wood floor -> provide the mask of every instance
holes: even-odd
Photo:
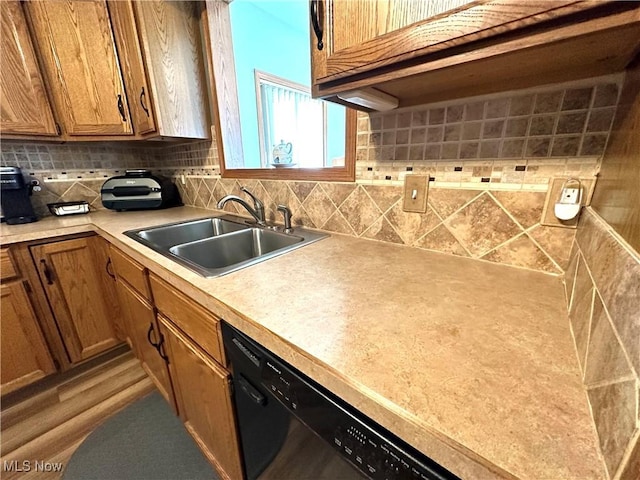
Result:
[[[16,479],[33,480],[56,480],[62,477],[62,472],[35,472],[35,461],[66,464],[75,450],[90,433],[105,420],[131,403],[153,391],[153,384],[131,352],[119,350],[113,357],[41,383],[34,388],[12,394],[2,399],[2,409],[0,413],[0,477],[4,480]],[[30,462],[31,472],[6,471],[13,460],[22,468],[24,460]]]

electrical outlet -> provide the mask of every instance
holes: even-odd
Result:
[[[406,212],[425,213],[427,208],[427,202],[429,178],[429,175],[406,175],[404,182],[404,189],[403,210]]]
[[[579,215],[570,220],[561,220],[556,217],[554,211],[555,203],[559,201],[562,187],[568,178],[565,177],[553,177],[550,181],[540,223],[546,226],[556,226],[568,228],[577,228]],[[590,178],[580,178],[583,190],[581,206],[585,206],[589,205],[594,191],[596,180],[595,176]],[[566,193],[571,194],[574,189],[570,187]],[[566,201],[572,200],[569,198],[562,198]],[[577,197],[577,189],[575,194]]]

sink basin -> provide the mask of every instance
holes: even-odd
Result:
[[[212,238],[172,247],[169,251],[179,257],[206,269],[219,269],[242,263],[255,258],[260,257],[303,241],[302,237],[280,233],[259,228],[251,228]]]
[[[210,218],[195,221],[151,228],[137,231],[137,235],[148,242],[160,248],[170,248],[174,246],[208,238],[214,237],[228,233],[250,228],[248,225],[239,223],[221,218]]]
[[[221,216],[124,232],[124,234],[159,253],[206,277],[214,277],[226,274],[288,252],[328,236],[328,234],[303,228],[295,228],[292,234],[265,227],[257,227],[243,218],[230,215]]]

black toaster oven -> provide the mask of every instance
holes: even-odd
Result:
[[[167,177],[152,175],[149,170],[126,170],[125,175],[112,177],[103,184],[101,190],[101,197],[102,203],[105,208],[117,210],[156,209],[182,205],[178,189],[171,179]]]

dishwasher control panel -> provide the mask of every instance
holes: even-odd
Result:
[[[262,385],[303,423],[331,445],[343,457],[365,476],[374,480],[459,480],[457,477],[392,434],[358,411],[279,359],[265,358],[262,369]]]

